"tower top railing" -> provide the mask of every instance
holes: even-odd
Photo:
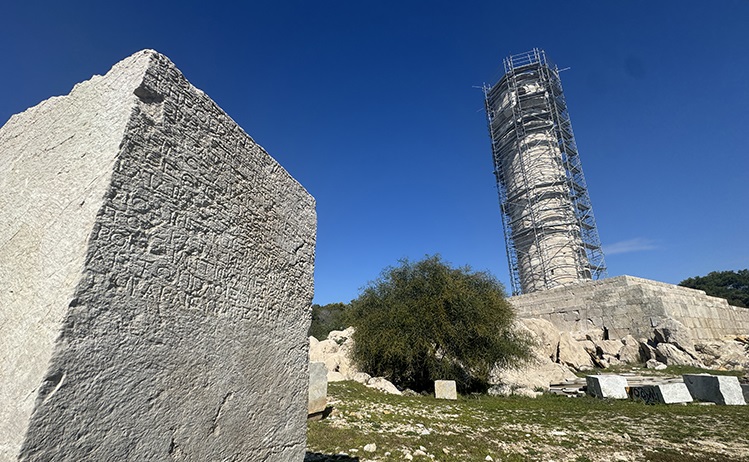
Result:
[[[518,68],[534,64],[546,65],[547,61],[546,56],[544,51],[534,47],[531,51],[508,56],[503,61],[505,72],[506,74]]]

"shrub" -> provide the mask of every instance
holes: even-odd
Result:
[[[503,286],[488,272],[472,272],[469,267],[453,269],[438,256],[430,256],[416,263],[401,259],[399,266],[386,268],[379,279],[369,284],[351,305],[350,318],[356,329],[354,336],[354,358],[361,369],[374,376],[384,376],[398,386],[420,391],[433,389],[433,381],[439,379],[456,380],[460,392],[483,391],[488,387],[489,374],[495,364],[503,366],[518,364],[530,356],[530,340],[512,329],[514,313],[506,300]]]
[[[312,304],[312,319],[308,334],[309,336],[313,336],[319,340],[325,340],[329,333],[334,330],[342,330],[348,327],[346,319],[348,305],[341,303],[333,303],[322,306],[317,304]]]

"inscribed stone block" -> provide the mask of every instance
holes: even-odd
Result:
[[[626,388],[628,384],[626,378],[618,375],[586,375],[587,393],[592,396],[599,398],[626,399],[628,398]]]
[[[683,376],[684,382],[693,398],[702,401],[713,402],[717,404],[732,405],[744,405],[746,404],[740,384],[737,377],[733,376],[720,376],[705,374],[687,374]]]
[[[435,380],[435,398],[440,399],[457,400],[456,382],[452,380]]]
[[[688,389],[684,383],[666,383],[668,384],[650,385],[644,385],[629,388],[629,393],[632,398],[640,399],[649,404],[666,404],[687,403],[693,401]]]
[[[0,460],[48,461],[113,460],[252,460],[301,461],[305,452],[307,378],[307,330],[309,326],[316,223],[314,198],[205,94],[191,85],[167,57],[145,49],[115,65],[109,73],[76,85],[69,95],[50,99],[10,119],[0,130],[0,286],[3,290],[0,341]]]
[[[309,365],[309,386],[308,415],[316,414],[324,411],[327,404],[327,387],[328,383],[327,376],[327,369],[324,362],[311,362]]]

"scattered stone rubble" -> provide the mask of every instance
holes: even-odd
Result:
[[[665,319],[655,326],[648,337],[636,338],[629,334],[620,339],[608,338],[606,330],[594,327],[572,332],[561,331],[548,320],[531,318],[516,320],[516,328],[528,334],[536,345],[532,360],[517,368],[497,368],[492,373],[492,386],[488,392],[493,395],[505,396],[514,395],[535,397],[544,392],[577,396],[585,394],[585,379],[578,379],[575,373],[626,365],[644,365],[645,369],[663,370],[669,365],[685,365],[718,370],[749,370],[749,338],[741,337],[695,343],[688,329],[675,319]],[[392,393],[400,393],[392,384],[383,378],[373,378],[357,369],[351,358],[353,327],[342,331],[334,331],[322,342],[310,336],[310,360],[326,362],[329,381],[351,380]],[[657,387],[644,389],[637,393],[664,396],[661,401],[676,393],[674,387],[660,387],[674,381],[670,379],[650,380],[644,377],[627,377],[631,386]],[[684,390],[678,387],[682,396]]]
[[[377,389],[386,393],[399,395],[402,393],[393,384],[383,377],[372,377],[368,374],[358,370],[352,358],[354,342],[352,338],[354,331],[353,326],[341,331],[331,331],[326,340],[318,341],[315,337],[309,336],[310,347],[309,351],[310,361],[316,361],[323,362],[327,369],[327,382],[335,382],[347,380],[356,381],[368,387]]]

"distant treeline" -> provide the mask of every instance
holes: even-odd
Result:
[[[709,295],[726,299],[731,305],[739,307],[749,307],[749,269],[744,269],[737,271],[728,271],[712,272],[705,276],[688,278],[678,284],[682,286],[705,291]]]
[[[350,326],[347,321],[347,317],[349,305],[342,303],[333,303],[324,305],[312,304],[312,321],[308,335],[316,338],[320,340],[326,339],[329,333],[334,330],[342,330]]]

